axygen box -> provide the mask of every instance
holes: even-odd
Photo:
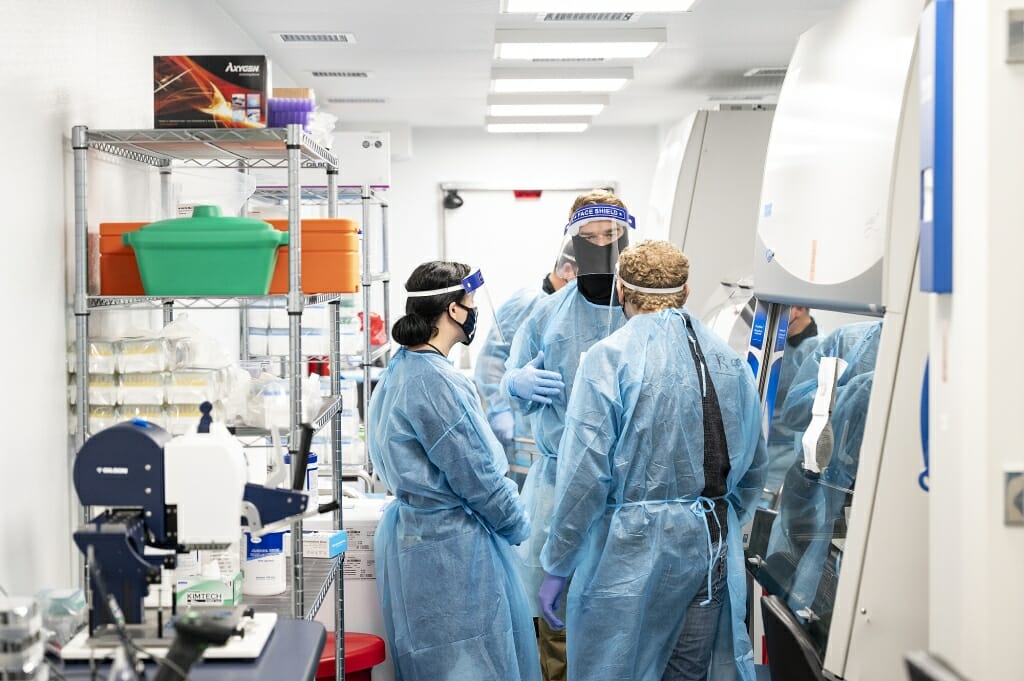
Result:
[[[154,56],[154,128],[174,128],[265,127],[267,118],[267,97],[271,91],[270,64],[265,56],[228,55],[186,56]]]

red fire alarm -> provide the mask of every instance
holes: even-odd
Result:
[[[542,190],[514,190],[514,195],[516,199],[539,199],[542,194]]]

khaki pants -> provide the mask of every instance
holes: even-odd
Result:
[[[537,627],[538,643],[543,681],[567,681],[566,644],[566,638],[565,629],[557,630],[551,628],[543,618],[536,618],[535,623]]]

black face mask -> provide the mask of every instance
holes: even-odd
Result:
[[[458,324],[466,336],[466,340],[461,342],[468,346],[472,341],[475,335],[476,327],[478,316],[478,310],[475,308],[470,308],[456,302],[455,304],[467,311],[467,317],[465,322],[459,323],[456,319],[456,324]]]
[[[555,293],[555,289],[550,280],[550,275],[545,275],[542,282],[542,289],[545,293],[549,295]]]
[[[619,304],[616,296],[612,295],[614,275],[612,274],[619,253],[628,246],[628,233],[624,233],[616,243],[597,247],[579,236],[572,237],[573,245],[578,267],[577,281],[580,292],[590,303],[607,306]]]

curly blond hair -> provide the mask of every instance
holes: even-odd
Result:
[[[625,210],[627,209],[624,203],[613,193],[605,189],[596,189],[578,196],[575,200],[569,213],[570,220],[575,212],[584,206],[590,205],[605,204],[616,206]]]
[[[689,260],[678,247],[666,241],[648,240],[624,249],[618,259],[619,276],[624,281],[637,286],[651,288],[670,288],[684,285],[688,281],[689,269]],[[623,291],[625,300],[631,303],[642,312],[647,313],[675,307],[682,307],[687,297],[687,291],[671,294],[651,294],[638,292],[624,286]]]

